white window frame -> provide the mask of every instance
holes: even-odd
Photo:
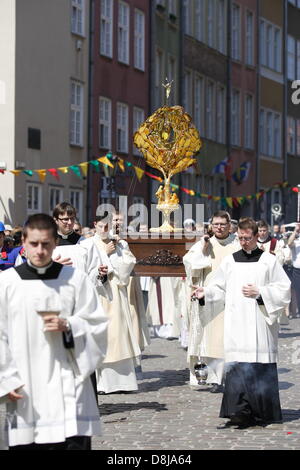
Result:
[[[39,213],[42,211],[42,188],[40,184],[28,182],[26,184],[26,203],[27,213],[28,215],[32,214]],[[30,203],[31,200],[31,205]]]
[[[130,8],[129,4],[121,0],[119,0],[118,7],[118,61],[125,64],[129,64],[129,42],[130,20]]]
[[[215,82],[211,81],[212,80],[207,80],[206,87],[206,119],[205,117],[206,125],[206,129],[205,134],[207,139],[214,140],[215,140],[215,100],[216,86]]]
[[[226,48],[227,50],[226,43],[226,0],[218,0],[217,9],[218,9],[217,18],[217,50],[223,54],[226,54]]]
[[[300,119],[296,119],[296,152],[297,156],[300,156]]]
[[[85,6],[85,0],[72,0],[71,3],[71,32],[74,34],[81,35],[79,36],[84,36],[85,32],[84,24],[85,20],[85,14],[84,10]]]
[[[112,58],[113,56],[113,10],[114,0],[101,0],[101,4],[100,27],[100,54]]]
[[[128,153],[128,136],[129,132],[128,127],[129,110],[128,105],[124,103],[118,102],[117,105],[117,151],[123,153]]]
[[[207,5],[207,45],[212,48],[216,47],[215,46],[215,21],[216,23],[215,14],[215,0],[209,0],[208,4]]]
[[[164,81],[165,76],[164,61],[165,61],[164,56],[164,51],[159,48],[156,49],[155,58],[155,98],[156,108],[161,106],[163,103],[162,84]]]
[[[184,70],[183,85],[183,95],[182,99],[184,108],[187,113],[192,114],[192,79],[193,75],[191,70],[187,69]]]
[[[246,15],[245,19],[246,23],[246,31],[245,52],[245,64],[253,66],[254,64],[254,15],[252,11],[248,10],[246,10]]]
[[[76,81],[71,80],[71,88],[70,111],[70,145],[83,146],[83,125],[84,109],[83,105],[84,95],[84,88],[82,84]]]
[[[287,78],[291,80],[295,80],[296,78],[296,39],[292,36],[288,35],[287,40]]]
[[[80,189],[74,188],[70,188],[69,191],[69,199],[70,203],[76,210],[76,217],[80,223],[82,223],[83,217],[83,191]]]
[[[281,73],[282,69],[282,60],[281,56],[282,52],[282,32],[281,28],[274,24],[264,19],[260,19],[260,56],[259,60],[262,65],[276,71],[277,72]]]
[[[192,8],[190,8],[190,0],[181,0],[183,3],[183,26],[183,30],[184,34],[192,36],[192,23],[191,18],[192,12]]]
[[[99,99],[99,148],[107,149],[111,149],[112,122],[112,103],[111,99],[101,96]]]
[[[244,144],[246,149],[253,149],[254,145],[253,143],[254,141],[254,98],[252,94],[247,93],[245,96],[245,131]]]
[[[204,102],[204,77],[198,74],[195,74],[194,81],[194,122],[196,127],[201,135],[203,136],[204,130],[204,120],[203,116]]]
[[[288,116],[287,119],[287,153],[295,155],[296,153],[297,135],[296,132],[297,132],[296,127],[296,122],[295,118]]]
[[[176,59],[177,58],[172,55],[168,54],[168,72],[167,76],[169,81],[173,81],[170,95],[169,100],[169,104],[171,105],[175,105],[176,97],[176,77],[177,63]]]
[[[56,205],[63,201],[63,188],[58,186],[50,185],[49,188],[49,214],[51,214],[51,216]],[[52,204],[52,200],[53,198],[53,202]],[[53,193],[53,197],[52,195]]]
[[[239,5],[234,3],[232,5],[232,42],[231,53],[232,59],[236,60],[240,60],[241,58],[241,9]]]
[[[194,29],[194,37],[199,41],[204,42],[204,23],[205,15],[204,17],[205,5],[205,0],[196,0],[195,4],[195,8]]]
[[[134,106],[133,109],[133,118],[132,116],[133,122],[133,134],[137,131],[141,124],[144,122],[145,118],[145,112],[143,108],[138,107]],[[137,156],[141,156],[141,154],[140,152],[134,144],[133,147],[133,154]]]
[[[145,71],[145,15],[143,11],[135,9],[134,14],[134,64],[135,68],[140,69],[138,70]]]
[[[219,85],[217,86],[216,97],[216,108],[217,112],[216,131],[216,138],[217,142],[221,143],[225,143],[226,141],[225,131],[226,127],[226,89],[224,85]]]
[[[231,144],[234,146],[240,146],[241,142],[241,134],[240,123],[241,109],[240,111],[241,104],[241,100],[240,98],[241,94],[239,90],[235,89],[232,90],[231,103],[231,116],[232,120],[231,135]]]
[[[168,0],[168,14],[171,15],[177,16],[177,0]]]
[[[281,144],[282,132],[282,115],[276,111],[270,109],[264,108],[260,108],[260,119],[259,126],[260,132],[260,153],[271,158],[282,159],[282,148]]]

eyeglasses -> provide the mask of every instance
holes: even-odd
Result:
[[[241,236],[243,237],[238,237],[239,241],[243,241],[243,240],[247,242],[252,240],[253,239],[253,235],[252,237],[245,237]]]
[[[213,227],[217,227],[220,226],[222,228],[226,227],[228,224],[229,223],[213,223],[212,225]]]
[[[67,217],[65,218],[58,218],[58,220],[63,221],[61,222],[66,223],[70,220],[72,222],[76,221],[75,220],[75,217]]]

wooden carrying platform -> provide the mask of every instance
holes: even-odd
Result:
[[[155,233],[138,232],[130,234],[126,237],[126,241],[128,242],[130,249],[135,256],[137,261],[132,275],[156,277],[154,276],[177,277],[185,276],[185,269],[181,258],[186,254],[193,244],[200,240],[201,235],[194,232],[170,233],[159,234]]]

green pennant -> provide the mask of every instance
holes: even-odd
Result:
[[[75,165],[73,165],[69,167],[75,174],[77,176],[80,178],[82,178],[81,172],[79,166]]]
[[[23,174],[24,173],[29,176],[32,176],[33,174],[33,170],[23,170]]]
[[[100,172],[100,162],[97,160],[92,160],[88,163],[92,164],[94,170],[98,173]]]

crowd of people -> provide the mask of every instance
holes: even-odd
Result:
[[[0,222],[0,346],[1,350],[0,401],[7,403],[7,433],[9,450],[91,449],[91,436],[101,433],[98,406],[99,395],[111,393],[134,393],[142,376],[142,353],[153,337],[168,339],[178,338],[187,354],[190,386],[198,388],[197,365],[202,362],[208,370],[207,382],[211,393],[223,393],[220,417],[229,419],[225,425],[243,427],[282,421],[276,364],[277,358],[277,338],[280,324],[286,324],[290,316],[300,316],[300,224],[296,224],[291,233],[274,226],[271,234],[267,222],[244,218],[234,222],[225,210],[213,214],[209,225],[198,227],[192,219],[184,221],[184,231],[197,232],[199,239],[182,258],[186,273],[183,278],[158,277],[140,278],[134,275],[135,257],[123,235],[123,215],[118,212],[95,217],[91,227],[82,227],[76,217],[76,209],[66,201],[55,206],[52,217],[42,213],[30,216],[23,227],[11,227]]]

